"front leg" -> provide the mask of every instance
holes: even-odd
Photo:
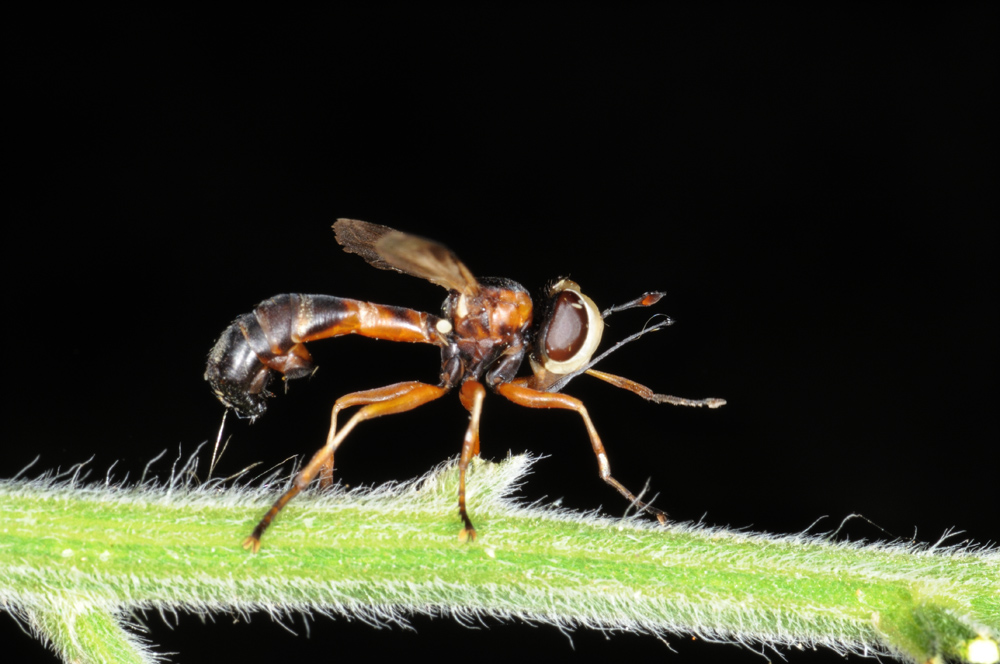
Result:
[[[591,369],[587,369],[585,373],[609,383],[615,386],[632,392],[648,400],[658,403],[669,403],[674,405],[698,407],[705,406],[713,409],[718,408],[726,404],[725,399],[715,398],[710,398],[695,400],[656,393],[651,389],[633,380],[620,376]]]
[[[560,393],[544,392],[516,383],[505,383],[496,388],[497,392],[515,404],[531,408],[554,408],[572,410],[579,414],[583,420],[588,432],[594,453],[597,458],[600,478],[613,487],[622,495],[639,508],[655,516],[662,523],[666,523],[666,513],[642,501],[611,475],[610,466],[605,449],[584,405],[579,399]]]

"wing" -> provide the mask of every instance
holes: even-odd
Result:
[[[479,289],[478,282],[468,269],[451,250],[433,240],[401,232],[388,227],[357,220],[339,219],[333,226],[337,240],[348,253],[355,253],[376,268],[396,271],[425,279],[448,289],[474,295]]]

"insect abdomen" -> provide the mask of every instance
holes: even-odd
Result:
[[[311,359],[304,347],[296,343],[292,337],[293,322],[298,318],[303,295],[285,294],[263,301],[250,313],[239,316],[222,334],[209,354],[205,375],[215,394],[226,406],[234,409],[239,416],[252,418],[262,415],[266,410],[267,387],[273,370],[283,373],[290,379],[308,375],[312,369]]]
[[[289,379],[307,376],[313,371],[314,363],[304,344],[308,341],[354,333],[368,337],[443,345],[450,326],[441,327],[442,319],[414,310],[325,295],[282,294],[261,302],[252,312],[238,317],[221,335],[209,355],[205,376],[217,397],[243,417],[258,417],[266,411],[267,385],[274,370]]]

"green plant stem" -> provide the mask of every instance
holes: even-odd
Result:
[[[94,662],[124,664],[142,664],[156,659],[138,639],[122,627],[121,622],[112,610],[89,604],[74,606],[64,601],[40,602],[30,609],[22,610],[22,617],[42,639],[50,645],[66,662]]]
[[[532,461],[518,456],[499,464],[477,463],[470,479],[470,507],[480,538],[473,544],[459,544],[455,468],[449,465],[419,482],[368,491],[310,492],[289,505],[265,536],[261,552],[251,556],[239,544],[276,495],[273,489],[222,488],[220,484],[192,487],[175,478],[167,487],[118,487],[48,479],[0,482],[0,602],[32,627],[68,662],[152,661],[152,656],[110,618],[143,609],[288,613],[303,610],[356,615],[382,622],[403,622],[407,614],[516,616],[535,621],[662,634],[682,633],[770,644],[825,645],[841,651],[886,652],[905,660],[925,662],[937,657],[976,662],[990,662],[1000,633],[1000,553],[994,549],[842,544],[804,535],[780,537],[691,526],[660,527],[646,518],[618,520],[517,505],[509,498]],[[110,648],[132,648],[133,654],[109,656]]]

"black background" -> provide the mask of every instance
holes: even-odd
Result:
[[[475,9],[381,10],[295,17],[111,16],[8,29],[5,160],[16,173],[7,200],[4,334],[8,375],[2,475],[11,476],[40,454],[37,470],[93,459],[96,477],[117,460],[116,474],[135,473],[164,448],[169,459],[215,437],[222,411],[202,380],[204,356],[227,323],[268,296],[284,292],[327,293],[436,311],[445,291],[410,277],[372,269],[338,248],[329,227],[337,217],[361,218],[438,239],[454,249],[476,275],[508,276],[535,290],[552,277],[569,274],[602,306],[654,289],[669,291],[658,308],[678,323],[619,352],[601,366],[671,394],[729,399],[720,412],[657,406],[584,377],[566,390],[587,402],[619,479],[634,489],[649,483],[673,518],[783,533],[833,528],[851,513],[863,514],[841,533],[852,538],[935,540],[950,527],[964,532],[950,541],[996,541],[997,391],[996,132],[996,21],[978,9],[786,13],[720,9],[691,13],[660,8],[516,10],[494,4]],[[576,631],[572,644],[554,628],[492,623],[484,630],[417,618],[417,633],[322,619],[297,639],[261,615],[248,624],[220,615],[211,626],[185,615],[174,630],[150,614],[151,640],[186,662],[369,654],[390,657],[647,657],[673,661],[762,661],[749,651],[672,637],[677,656],[654,638]],[[323,440],[330,404],[340,394],[406,379],[437,380],[436,349],[350,338],[313,344],[320,372],[271,402],[271,411],[254,426],[232,419],[221,473],[311,453]],[[487,459],[525,450],[545,455],[524,490],[527,498],[562,498],[565,506],[623,514],[625,501],[599,480],[584,429],[573,414],[522,410],[493,396],[486,403],[482,434]],[[363,425],[338,454],[338,477],[351,484],[411,478],[458,452],[467,417],[454,396],[409,414]],[[47,662],[40,648],[8,620],[0,621],[5,649]],[[647,312],[613,317],[605,339],[620,338],[644,325]],[[841,661],[836,654],[791,651],[791,662]]]

